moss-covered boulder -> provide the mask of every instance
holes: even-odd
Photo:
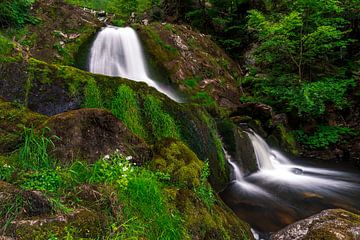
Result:
[[[40,192],[36,191],[29,191],[20,189],[13,185],[6,182],[0,181],[0,226],[6,226],[12,221],[17,219],[28,218],[39,216],[47,215],[53,213],[53,208],[48,198]],[[2,229],[3,231],[7,229]]]
[[[31,11],[32,15],[38,19],[40,23],[33,25],[29,25],[23,36],[18,36],[22,38],[17,40],[22,44],[29,48],[29,54],[33,57],[51,63],[60,63],[66,65],[74,65],[76,57],[81,47],[85,45],[103,24],[100,22],[94,14],[81,8],[66,4],[64,0],[37,0],[33,6]],[[80,59],[85,61],[87,59]]]
[[[242,74],[238,66],[225,54],[223,50],[212,41],[209,36],[204,35],[188,27],[190,26],[170,24],[153,23],[147,26],[135,25],[138,31],[146,49],[152,57],[153,65],[165,70],[166,75],[171,82],[179,86],[180,90],[192,96],[192,100],[196,101],[208,106],[212,106],[216,103],[223,107],[230,108],[236,107],[239,103],[239,87],[237,81]]]
[[[14,151],[18,147],[21,142],[21,136],[23,131],[25,127],[29,128],[38,126],[48,118],[44,115],[32,112],[26,108],[22,105],[15,103],[8,102],[0,97],[0,153],[8,153]]]
[[[181,184],[184,184],[190,187],[197,187],[200,183],[200,175],[203,164],[203,162],[199,160],[195,153],[188,148],[185,144],[179,141],[171,139],[164,139],[164,140],[156,144],[154,148],[154,157],[150,164],[151,168],[155,169],[168,174],[171,176],[173,182],[177,182]]]
[[[49,115],[53,115],[87,106],[105,108],[110,110],[133,132],[151,144],[163,138],[170,137],[180,139],[188,145],[202,161],[208,160],[212,169],[211,182],[217,191],[224,189],[228,180],[228,169],[222,149],[222,144],[217,132],[215,122],[203,108],[194,104],[181,104],[171,101],[168,97],[143,83],[136,82],[116,77],[110,77],[92,74],[72,67],[50,64],[31,58],[6,62],[0,62],[0,69],[7,69],[1,73],[3,77],[1,81],[6,84],[0,86],[0,95],[10,101],[17,101],[27,106],[33,111]]]
[[[210,210],[197,196],[194,192],[188,189],[173,189],[168,189],[168,193],[172,198],[172,202],[182,215],[184,220],[185,227],[190,235],[191,240],[192,239],[253,239],[250,229],[250,226],[241,220],[218,198],[214,206]]]
[[[290,225],[272,236],[271,239],[274,240],[285,240],[289,239],[298,240],[341,240],[355,240],[360,239],[360,216],[356,214],[344,210],[338,209],[333,209],[331,210],[325,210],[318,214]]]
[[[145,142],[128,130],[126,126],[108,111],[99,109],[80,109],[56,115],[47,120],[43,125],[51,129],[51,134],[57,136],[57,140],[54,141],[55,147],[52,152],[57,160],[64,162],[70,162],[81,159],[90,163],[94,162],[103,156],[114,153],[117,149],[121,153],[127,156],[132,156],[134,162],[141,163],[150,159],[150,151]]]
[[[86,209],[75,209],[72,213],[66,214],[61,214],[45,217],[18,220],[12,221],[9,227],[9,234],[16,237],[16,239],[23,240],[44,239],[55,238],[65,238],[67,235],[77,239],[95,239],[100,236],[103,230],[102,227],[102,218],[97,214]]]

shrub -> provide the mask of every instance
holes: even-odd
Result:
[[[299,142],[303,144],[308,148],[313,149],[318,149],[325,148],[331,145],[331,144],[335,144],[339,142],[341,140],[342,136],[349,135],[354,135],[355,133],[352,129],[344,127],[334,126],[318,126],[313,134],[306,134],[304,131],[300,130],[294,131],[294,134]]]
[[[205,162],[205,163],[201,172],[200,180],[200,184],[199,187],[195,188],[195,192],[199,198],[203,201],[209,210],[213,207],[216,201],[214,193],[212,189],[207,180],[207,179],[210,175],[210,171],[209,162]]]
[[[52,192],[56,192],[61,186],[63,182],[61,177],[55,170],[51,169],[45,169],[47,170],[42,170],[34,172],[28,172],[21,176],[21,181],[20,186],[25,189],[31,190],[35,190]]]
[[[35,18],[31,17],[29,13],[30,8],[34,0],[2,0],[0,3],[0,25],[4,27],[14,26],[16,27],[20,27],[27,23],[34,23],[36,22]]]

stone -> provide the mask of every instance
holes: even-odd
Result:
[[[341,209],[331,209],[329,210],[325,210],[318,214],[292,224],[283,229],[276,233],[271,236],[271,240],[316,240],[320,239],[329,240],[360,240],[360,215],[355,214]]]
[[[124,155],[133,157],[132,161],[140,164],[146,161],[150,158],[150,151],[146,143],[141,139],[128,130],[126,126],[108,111],[99,109],[80,109],[59,114],[52,117],[42,125],[51,129],[50,135],[56,136],[55,143],[55,148],[51,151],[54,157],[64,163],[68,163],[77,160],[85,160],[91,163],[108,154],[113,154],[117,149]]]

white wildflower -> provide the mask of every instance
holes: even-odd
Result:
[[[131,156],[127,156],[126,159],[128,161],[133,159],[133,157]]]
[[[109,155],[105,155],[104,158],[104,160],[109,160],[110,158],[110,156]]]

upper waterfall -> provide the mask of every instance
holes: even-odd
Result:
[[[108,27],[104,27],[98,34],[91,49],[89,64],[89,71],[93,73],[106,75],[108,76],[121,77],[136,81],[143,82],[150,86],[155,88],[177,102],[181,100],[171,91],[165,87],[161,86],[149,77],[144,56],[139,38],[134,30],[128,26],[123,28],[110,26]]]

